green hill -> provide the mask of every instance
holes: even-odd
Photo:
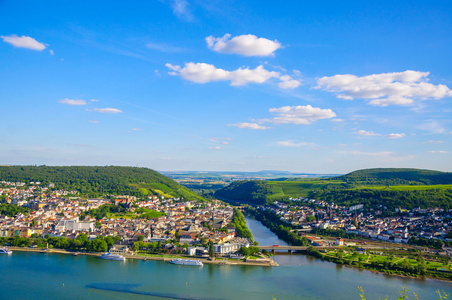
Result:
[[[401,206],[405,208],[422,207],[442,207],[447,208],[452,205],[452,173],[414,169],[366,169],[352,172],[342,176],[326,179],[300,179],[261,181],[237,181],[226,187],[217,191],[215,195],[219,197],[258,204],[268,204],[276,201],[286,201],[290,198],[307,197],[345,205],[351,205],[361,203],[371,207],[382,205],[391,209]]]
[[[355,171],[345,175],[334,178],[343,181],[349,184],[374,185],[425,185],[448,184],[452,184],[452,173],[419,169],[408,169],[377,168],[373,169],[367,169]]]
[[[0,180],[14,182],[23,182],[27,183],[40,181],[45,187],[50,183],[54,183],[56,189],[71,190],[75,190],[87,197],[97,197],[110,194],[138,196],[159,195],[167,197],[183,197],[188,200],[203,200],[202,198],[190,190],[171,179],[151,169],[145,168],[110,166],[4,166],[0,166]]]

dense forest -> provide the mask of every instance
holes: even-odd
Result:
[[[97,197],[109,194],[129,195],[138,197],[149,195],[163,195],[175,197],[183,197],[188,200],[201,199],[198,195],[169,178],[151,169],[145,168],[111,166],[0,166],[0,180],[14,182],[23,182],[27,183],[39,181],[44,186],[54,183],[55,189],[70,190],[75,190],[87,197]]]

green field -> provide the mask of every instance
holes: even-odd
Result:
[[[268,198],[288,197],[292,197],[296,198],[301,197],[307,197],[310,191],[317,190],[321,189],[328,185],[336,185],[343,184],[343,182],[338,180],[292,180],[290,181],[266,181],[267,185],[271,187],[272,195]]]

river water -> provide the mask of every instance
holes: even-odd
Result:
[[[411,299],[414,292],[419,295],[419,299],[438,299],[435,291],[439,289],[451,293],[452,284],[433,280],[424,280],[400,278],[339,266],[303,255],[275,255],[275,260],[281,265],[277,267],[235,266],[207,265],[200,267],[174,265],[159,261],[145,261],[129,260],[122,262],[101,260],[94,257],[20,252],[16,251],[10,256],[0,254],[0,299],[226,299],[293,299],[359,299],[357,286],[363,286],[368,300],[382,298],[389,294],[389,299],[395,299],[403,285],[409,289]],[[256,240],[262,245],[285,244],[259,222],[247,217],[248,225]]]

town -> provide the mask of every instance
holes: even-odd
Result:
[[[441,208],[435,208],[423,209],[417,208],[410,210],[396,209],[393,216],[381,217],[383,211],[388,208],[381,206],[377,209],[370,208],[365,213],[363,204],[348,207],[313,199],[301,198],[290,198],[291,204],[276,202],[271,206],[259,206],[260,210],[274,212],[282,221],[296,229],[301,234],[311,232],[317,229],[328,230],[340,230],[352,237],[359,237],[379,241],[407,244],[417,244],[434,248],[441,249],[443,244],[449,246],[452,241],[452,215]]]
[[[20,212],[13,216],[0,215],[0,237],[20,237],[24,238],[37,237],[65,237],[73,240],[85,233],[90,241],[100,236],[107,237],[120,237],[109,251],[124,254],[131,254],[147,243],[157,243],[163,247],[166,252],[175,253],[182,253],[207,257],[209,252],[206,246],[210,243],[214,244],[215,255],[241,257],[233,254],[243,247],[250,247],[251,241],[247,238],[242,238],[236,235],[235,227],[230,224],[233,218],[234,212],[233,208],[217,200],[206,202],[185,201],[180,198],[174,198],[166,199],[162,196],[149,196],[139,202],[136,197],[124,195],[113,195],[106,199],[80,199],[75,191],[52,190],[52,183],[47,187],[42,186],[40,182],[31,182],[27,187],[25,183],[0,181],[0,195],[2,202],[22,207],[26,207],[30,210],[29,214]],[[154,212],[154,218],[146,218],[146,214],[136,213],[133,218],[114,214],[97,219],[88,214],[94,212],[102,206],[108,204],[127,208],[131,214],[138,212]]]

